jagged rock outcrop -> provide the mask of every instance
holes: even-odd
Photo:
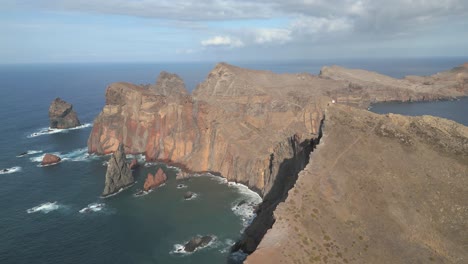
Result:
[[[118,192],[123,188],[130,186],[134,183],[134,178],[130,169],[129,164],[127,164],[125,155],[124,146],[122,143],[119,143],[117,148],[110,158],[108,164],[105,179],[105,186],[102,195],[104,197],[111,195]]]
[[[45,154],[41,162],[41,165],[50,165],[55,164],[61,161],[61,158],[59,156],[52,154],[46,153],[48,154]]]
[[[164,172],[161,168],[159,168],[154,176],[150,173],[149,172],[145,181],[143,189],[144,191],[148,191],[155,188],[159,187],[161,185],[166,182],[167,178],[166,174]]]
[[[151,85],[150,84],[149,89],[153,90],[158,94],[166,96],[176,95],[187,95],[188,93],[186,89],[184,81],[177,75],[163,71],[162,71],[158,77],[158,78],[155,85]]]
[[[187,252],[193,252],[199,248],[202,248],[208,245],[213,239],[213,237],[211,236],[197,236],[193,238],[188,242],[184,245],[184,250]]]
[[[114,152],[119,142],[123,142],[130,153],[144,153],[147,160],[157,160],[178,164],[190,171],[203,172],[207,171],[218,173],[229,180],[243,183],[265,195],[271,188],[275,176],[271,173],[270,162],[272,154],[275,167],[289,157],[277,152],[278,146],[288,144],[289,137],[296,135],[304,140],[317,138],[319,126],[323,116],[323,110],[333,96],[337,94],[339,103],[345,94],[350,104],[366,106],[372,101],[401,100],[399,96],[386,96],[388,87],[401,94],[412,93],[413,89],[405,80],[397,80],[367,72],[331,68],[323,68],[319,77],[308,74],[277,74],[267,71],[247,70],[224,63],[220,63],[210,72],[205,81],[196,88],[192,96],[183,89],[183,83],[177,76],[165,73],[159,76],[157,84],[148,86],[139,86],[127,83],[114,83],[107,87],[105,108],[95,120],[88,142],[89,153],[105,154]],[[467,88],[460,93],[454,85],[456,75],[468,73],[468,68],[463,65],[451,71],[436,75],[437,85],[418,85],[418,94],[428,94],[427,98],[451,97],[466,94]],[[350,83],[357,83],[365,88],[350,88]],[[378,84],[382,77],[382,89]]]
[[[354,108],[334,104],[326,110],[323,141],[311,155],[309,164],[299,174],[298,180],[290,191],[285,202],[279,204],[274,213],[276,221],[263,238],[257,249],[244,263],[252,264],[261,263],[446,263],[464,263],[468,258],[466,247],[468,232],[468,204],[465,197],[468,192],[468,127],[449,120],[429,116],[409,117],[398,115],[379,115]]]
[[[52,102],[49,108],[50,128],[54,128],[63,129],[72,128],[81,125],[76,113],[73,109],[73,106],[60,98],[55,98]]]
[[[273,230],[282,223],[281,219],[287,215],[288,228],[308,226],[310,221],[297,210],[279,217],[275,214],[294,197],[294,203],[315,194],[297,188],[299,173],[305,167],[307,172],[310,151],[317,145],[326,109],[333,97],[339,102],[366,108],[372,102],[403,100],[429,100],[468,95],[463,75],[468,72],[468,67],[460,66],[450,71],[429,77],[433,82],[412,77],[398,80],[373,73],[332,67],[322,69],[320,76],[305,74],[277,74],[266,71],[254,71],[220,63],[209,74],[206,80],[197,87],[191,96],[187,93],[167,92],[172,90],[122,83],[111,84],[106,90],[106,105],[95,121],[88,143],[88,152],[101,154],[112,153],[117,147],[119,142],[124,142],[130,154],[144,153],[148,161],[158,160],[177,164],[186,171],[218,173],[229,180],[243,183],[263,196],[264,202],[259,206],[257,220],[246,230],[242,239],[235,247],[251,253],[260,242],[260,248],[247,260],[256,263],[269,263],[268,261],[254,262],[270,252],[262,249],[278,242],[268,237],[275,236],[290,243],[281,245],[296,250],[298,243],[305,243],[301,250],[313,242],[298,236],[291,241],[280,234],[288,234],[289,230],[271,235],[267,231],[273,224]],[[385,126],[378,137],[397,137],[400,144],[415,142],[415,137],[425,135],[435,141],[430,145],[463,153],[466,142],[456,148],[447,138],[445,132],[438,133],[426,122],[402,122],[411,125],[406,132],[399,131],[397,126]],[[336,108],[356,114],[356,123],[343,120],[350,130],[350,134],[341,126],[341,136],[347,140],[356,140],[373,122],[352,107]],[[311,250],[303,250],[308,254],[288,259],[277,257],[286,263],[302,258],[299,262],[325,262],[332,257],[322,254],[334,248],[335,243],[327,232],[323,237],[319,254],[310,255]],[[351,222],[340,223],[350,230],[369,230],[380,236],[372,221],[362,220],[357,227],[352,224],[355,219],[348,215]],[[335,188],[339,188],[334,181],[322,178],[323,182],[313,182],[313,192],[333,193]],[[351,199],[358,192],[362,197],[345,201],[350,208],[358,208],[357,201],[365,203],[365,193],[359,192],[361,186],[353,185],[353,190],[349,189]],[[385,250],[384,244],[390,248],[389,252],[395,252],[402,247],[393,244],[392,238],[383,236],[386,240],[375,252]],[[347,148],[341,150],[333,143],[335,153],[328,156],[332,160],[340,160]],[[329,174],[342,165],[321,162],[329,168],[318,166],[321,171]],[[403,238],[402,243],[408,246],[407,256],[425,246],[422,242],[413,247]],[[415,208],[413,204],[404,204],[404,200],[396,200],[398,204],[396,215],[408,208]],[[374,213],[383,213],[376,223],[385,225],[391,223],[385,220],[389,215],[385,212],[368,209]],[[352,166],[353,157],[349,156],[348,167],[343,167],[344,172],[335,176],[346,179],[346,168],[355,168],[362,173],[358,168]],[[381,166],[374,171],[386,175],[383,168],[393,171],[375,160],[378,155],[374,155],[372,160]],[[374,137],[369,137],[370,146],[366,145],[369,155],[380,151],[372,147]],[[158,87],[162,87],[173,77],[162,74]],[[409,193],[411,189],[398,177],[397,186]],[[358,263],[380,263],[376,257]],[[321,222],[316,227],[328,230],[327,222]],[[376,179],[356,177],[364,186],[366,181]],[[300,202],[306,209],[313,201],[305,200]],[[357,244],[355,239],[346,252],[358,252],[351,245]],[[404,151],[392,153],[401,158],[405,157]],[[417,200],[421,203],[427,197],[421,194]],[[291,216],[303,221],[299,223],[292,222]],[[401,235],[411,237],[412,233],[404,231]],[[369,243],[359,249],[368,251]],[[318,212],[307,214],[314,219]],[[337,251],[335,256],[344,256],[343,252]],[[332,210],[334,206],[331,201],[326,201]],[[369,162],[369,171],[373,172],[374,167]],[[280,248],[275,248],[275,254],[281,254]],[[359,259],[356,254],[347,261]],[[314,201],[321,201],[322,197],[315,196]],[[321,234],[321,230],[314,230],[316,236]],[[416,163],[423,172],[422,163]],[[409,228],[403,222],[401,229]],[[327,221],[333,222],[332,213]],[[399,263],[401,259],[389,258]],[[361,218],[374,216],[363,214]],[[381,243],[375,238],[372,243]],[[437,152],[426,152],[433,156]],[[335,142],[347,143],[340,139]],[[416,145],[426,147],[426,143]],[[391,229],[395,234],[399,229]],[[404,195],[398,191],[393,193]],[[388,163],[394,166],[398,163]]]

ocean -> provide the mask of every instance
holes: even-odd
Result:
[[[112,198],[101,199],[108,156],[87,155],[86,145],[93,121],[105,103],[105,90],[108,84],[118,81],[125,81],[140,84],[154,83],[161,70],[178,73],[185,81],[189,90],[193,90],[207,75],[216,63],[183,63],[143,64],[131,63],[103,64],[56,64],[0,65],[0,121],[0,169],[11,169],[6,173],[0,171],[0,263],[204,263],[226,263],[228,259],[237,259],[237,255],[230,255],[229,250],[253,216],[253,205],[261,201],[260,197],[243,186],[229,183],[218,177],[206,175],[181,181],[175,181],[176,169],[162,164],[150,164],[135,170],[137,184]],[[342,66],[372,70],[395,77],[413,74],[426,75],[449,69],[466,62],[468,58],[431,58],[427,59],[410,59],[260,62],[232,63],[247,68],[270,70],[278,73],[291,72],[306,72],[318,74],[322,65],[338,64]],[[407,114],[432,114],[450,118],[467,125],[466,117],[468,102],[466,98],[452,102],[442,102],[374,105],[372,111],[381,113],[392,112]],[[73,104],[83,126],[77,129],[48,131],[48,108],[54,97],[59,97]],[[135,197],[134,193],[141,187],[148,172],[154,173],[159,167],[163,167],[168,175],[168,182],[145,196]],[[210,245],[191,254],[177,252],[179,247],[195,235],[211,235],[216,238]],[[40,167],[40,159],[45,153],[57,153],[64,159],[59,165]],[[183,195],[188,190],[197,194],[193,200],[184,200]],[[25,156],[17,157],[21,152],[28,152]],[[182,183],[184,188],[176,188]],[[242,201],[248,201],[239,206]]]

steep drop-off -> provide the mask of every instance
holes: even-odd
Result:
[[[145,153],[147,160],[159,160],[176,163],[191,171],[208,171],[218,173],[229,180],[244,183],[264,196],[271,188],[275,176],[271,174],[270,159],[272,153],[275,158],[276,166],[289,157],[277,152],[277,146],[295,134],[304,139],[316,138],[325,107],[333,96],[337,94],[340,102],[343,94],[352,95],[358,105],[367,106],[371,101],[390,100],[404,100],[398,95],[413,91],[406,85],[393,85],[392,89],[400,92],[393,95],[380,97],[379,80],[374,78],[372,85],[363,85],[355,79],[368,81],[367,75],[374,76],[375,73],[360,71],[366,74],[354,74],[354,70],[333,67],[323,69],[319,77],[308,74],[277,74],[267,71],[247,70],[224,63],[219,63],[209,74],[206,80],[197,87],[192,96],[186,91],[182,80],[176,75],[162,72],[154,85],[140,86],[127,83],[113,83],[106,90],[106,104],[103,110],[95,120],[92,132],[88,141],[88,149],[90,153],[107,154],[115,151],[119,142],[124,142],[128,153]],[[449,98],[467,94],[468,87],[455,85],[460,76],[467,76],[468,69],[466,65],[440,75],[443,81],[438,82],[437,94],[431,85],[416,85],[420,99],[435,98]],[[344,72],[353,77],[352,82],[359,83],[361,88],[350,89],[351,81],[341,76]],[[382,84],[385,88],[388,82],[407,82],[386,77]]]
[[[125,83],[113,83],[106,90],[106,105],[95,121],[88,143],[88,152],[102,154],[114,152],[119,142],[123,142],[129,153],[143,153],[148,161],[159,160],[177,164],[187,171],[203,172],[207,171],[219,174],[231,181],[242,182],[259,193],[265,198],[258,211],[258,216],[235,247],[249,253],[254,251],[260,242],[260,248],[247,260],[253,263],[270,263],[271,259],[261,257],[283,254],[273,261],[304,263],[326,261],[333,258],[329,255],[337,240],[331,240],[330,231],[324,231],[322,247],[313,246],[309,237],[289,236],[290,229],[279,231],[284,225],[296,232],[311,218],[315,218],[322,208],[312,208],[312,213],[302,216],[299,210],[278,214],[291,199],[304,199],[318,190],[303,190],[294,186],[313,165],[327,171],[325,166],[340,167],[342,154],[348,151],[344,141],[337,140],[337,146],[327,158],[337,162],[331,164],[322,162],[322,154],[314,153],[321,162],[311,159],[313,164],[308,164],[310,153],[320,139],[322,123],[327,107],[335,108],[330,100],[366,108],[371,102],[446,99],[468,94],[468,64],[449,71],[428,77],[409,77],[399,80],[367,71],[345,69],[336,66],[323,68],[319,77],[308,74],[277,74],[270,72],[243,69],[220,62],[209,74],[204,82],[199,85],[191,95],[186,91],[182,80],[174,74],[162,73],[155,84],[142,86]],[[412,130],[400,132],[397,128],[384,126],[380,138],[384,140],[395,136],[401,145],[407,140],[418,142],[411,133],[432,139],[432,144],[451,153],[455,151],[464,155],[466,149],[448,143],[447,134],[439,133],[437,126],[427,127],[428,123],[409,122]],[[343,127],[336,129],[344,139],[353,141],[368,135],[368,131],[365,126],[378,121],[378,117],[367,118],[366,113],[350,107],[344,108],[336,107],[344,113],[340,115],[332,111],[332,125],[342,116]],[[400,246],[394,245],[395,241],[388,237],[389,233],[381,238],[388,240],[377,250],[384,250],[389,246],[388,254],[396,254]],[[321,188],[328,193],[338,187],[332,181],[328,183],[311,183],[310,188]],[[359,228],[371,234],[380,220],[363,222]],[[358,260],[357,255],[344,259],[342,251],[336,251],[337,263]],[[411,191],[411,185],[399,180],[401,191],[407,196]],[[281,247],[290,247],[292,251],[281,251],[272,245],[289,242]],[[367,195],[351,184],[353,188],[352,195]],[[363,172],[359,166],[347,166],[343,169]],[[420,252],[408,246],[408,256]],[[362,148],[365,153],[375,159],[371,149]],[[350,206],[361,207],[351,203],[363,201],[346,200]],[[396,152],[392,154],[403,158],[405,153]],[[385,215],[381,215],[382,223],[387,225]],[[325,220],[334,223],[332,214]],[[308,208],[312,201],[307,201],[302,205]],[[397,166],[397,162],[391,161],[389,166]],[[354,142],[349,149],[359,147]],[[403,208],[415,208],[410,203]],[[346,252],[355,252],[350,248],[346,247]],[[273,224],[273,229],[263,236]],[[377,170],[387,167],[381,164]],[[304,217],[300,223],[293,222]],[[360,262],[355,263],[381,263],[377,262]],[[375,237],[382,235],[376,231]],[[335,129],[327,127],[328,132]],[[409,160],[419,166],[417,161]],[[373,215],[364,215],[372,219]],[[393,232],[399,229],[388,229]]]
[[[466,263],[468,256],[466,248],[468,235],[468,205],[466,197],[468,190],[468,127],[449,120],[428,116],[408,117],[397,115],[379,115],[347,106],[331,105],[327,110],[322,142],[311,156],[309,163],[301,173],[294,187],[289,192],[286,201],[278,206],[274,213],[276,221],[264,237],[257,249],[245,262],[250,264],[265,263]]]

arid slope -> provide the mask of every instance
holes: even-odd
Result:
[[[249,264],[268,263],[468,263],[468,127],[449,120],[429,116],[417,117],[408,117],[397,115],[379,115],[342,105],[331,105],[326,111],[326,118],[323,138],[316,151],[312,153],[308,166],[301,172],[294,188],[290,190],[287,200],[279,205],[274,213],[276,221],[256,250],[245,262]]]

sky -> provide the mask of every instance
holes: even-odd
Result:
[[[0,63],[120,62],[241,61],[265,61],[340,58],[443,57],[468,57],[468,0],[251,0],[30,0],[0,0]]]

